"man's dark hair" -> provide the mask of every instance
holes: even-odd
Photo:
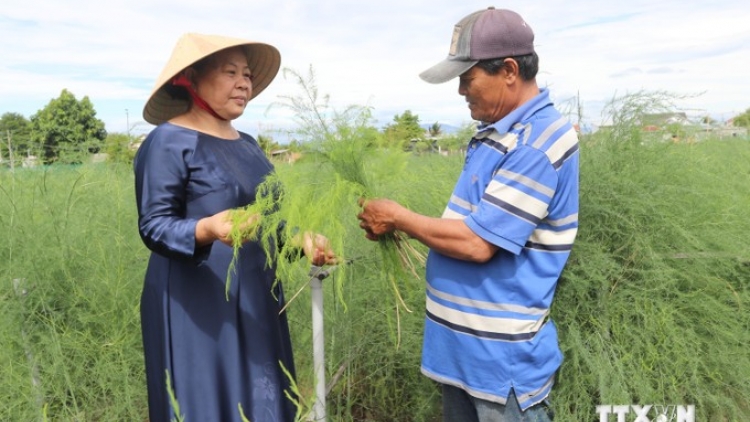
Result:
[[[523,81],[533,80],[537,75],[539,67],[539,60],[538,56],[535,52],[528,55],[509,57],[518,63],[519,71],[519,75]],[[497,59],[492,59],[480,60],[476,65],[484,70],[488,75],[494,75],[500,72],[505,66],[505,62],[506,58],[499,58]]]

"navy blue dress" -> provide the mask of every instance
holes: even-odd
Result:
[[[230,285],[229,301],[225,295],[225,281],[234,250],[218,241],[203,247],[195,246],[195,227],[198,220],[227,209],[241,207],[254,202],[256,187],[274,169],[253,138],[246,134],[235,140],[226,140],[167,123],[154,129],[141,146],[135,160],[135,182],[140,235],[151,252],[141,299],[141,318],[148,389],[150,422],[170,422],[175,416],[166,387],[168,375],[185,422],[241,422],[239,404],[251,422],[289,422],[294,420],[294,407],[283,392],[289,389],[289,380],[282,370],[280,362],[294,375],[291,346],[286,316],[278,314],[284,303],[280,283],[275,284],[275,271],[266,265],[266,255],[258,243],[248,242],[242,247]]]

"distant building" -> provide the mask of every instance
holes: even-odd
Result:
[[[748,129],[743,127],[739,127],[727,125],[722,125],[724,126],[711,127],[706,131],[720,138],[748,138]]]
[[[272,150],[269,154],[273,159],[285,162],[288,164],[292,164],[301,158],[302,154],[300,152],[296,152],[289,149],[280,149],[276,150]]]
[[[644,128],[651,127],[663,128],[667,126],[676,124],[685,125],[689,125],[691,124],[685,112],[666,112],[664,113],[645,114],[642,118],[641,123]]]
[[[644,132],[661,133],[664,140],[670,139],[674,142],[679,142],[686,140],[690,142],[703,140],[707,138],[741,138],[749,136],[747,128],[733,126],[731,119],[725,123],[712,121],[709,119],[701,119],[698,121],[691,121],[684,112],[675,112],[673,113],[667,113],[649,114],[644,116],[642,121],[643,125],[642,129]]]

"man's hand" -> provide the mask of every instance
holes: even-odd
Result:
[[[367,239],[375,241],[382,235],[393,232],[397,229],[396,225],[397,217],[404,209],[401,205],[394,201],[387,199],[372,199],[370,200],[360,199],[358,204],[362,207],[362,211],[356,216],[360,221],[360,227],[365,231]]]

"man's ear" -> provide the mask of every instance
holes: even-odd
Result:
[[[514,59],[510,58],[506,58],[504,61],[504,67],[505,77],[508,82],[512,82],[516,80],[519,76],[519,68],[518,64]]]

